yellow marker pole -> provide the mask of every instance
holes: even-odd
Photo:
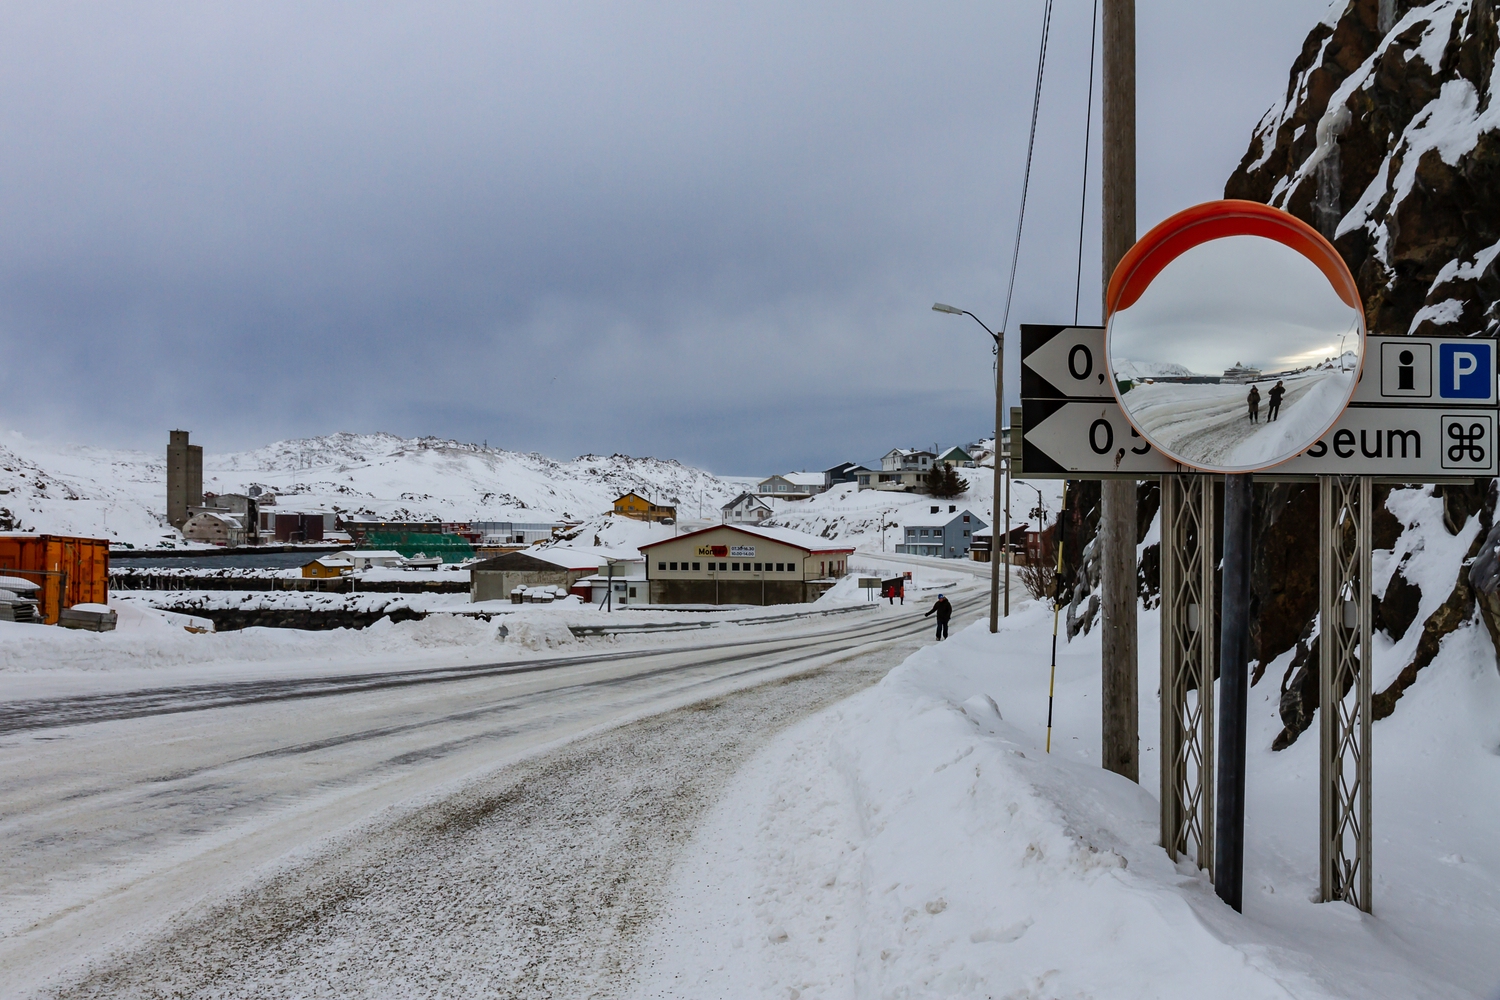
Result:
[[[1046,745],[1046,752],[1050,754],[1050,749],[1053,721],[1053,708],[1055,685],[1058,627],[1061,597],[1063,554],[1067,513],[1067,482],[1065,479],[1062,500],[1062,509],[1059,516],[1058,529],[1057,559],[1055,569],[1053,602],[1054,608],[1051,661],[1049,685]]]

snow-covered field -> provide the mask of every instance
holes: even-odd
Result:
[[[1222,468],[1251,468],[1297,452],[1334,421],[1347,398],[1355,373],[1314,368],[1301,375],[1285,376],[1286,391],[1277,421],[1269,421],[1269,393],[1274,381],[1260,381],[1259,421],[1250,421],[1247,398],[1250,388],[1243,384],[1190,384],[1166,382],[1142,383],[1133,387],[1123,399],[1131,421],[1167,451],[1192,463]]]
[[[1141,674],[1142,781],[1139,786],[1099,768],[1098,634],[1065,644],[1060,654],[1053,753],[1044,753],[1050,615],[1029,603],[992,637],[982,622],[911,657],[879,685],[791,729],[749,763],[702,825],[674,879],[671,903],[646,948],[650,963],[633,995],[641,997],[1383,997],[1484,997],[1500,994],[1500,840],[1500,798],[1500,681],[1488,635],[1475,623],[1454,634],[1397,715],[1375,725],[1375,913],[1367,917],[1344,903],[1317,904],[1317,740],[1306,737],[1279,754],[1267,749],[1279,727],[1275,682],[1252,689],[1244,915],[1219,902],[1205,873],[1169,861],[1158,844],[1156,675]],[[1141,650],[1156,648],[1156,615],[1141,621]]]

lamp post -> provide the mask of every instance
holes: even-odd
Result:
[[[993,485],[994,503],[992,509],[992,539],[1000,538],[1000,504],[1006,502],[1005,515],[1008,529],[1008,490],[1002,490],[1004,484],[1001,452],[1003,423],[1003,354],[1004,332],[996,333],[971,312],[941,303],[935,303],[932,307],[933,311],[957,315],[966,315],[973,319],[992,337],[997,358],[995,392],[994,457],[994,480]],[[1000,614],[1000,558],[996,546],[992,544],[990,557],[991,565],[990,632],[997,633]],[[1008,531],[1004,537],[1005,579],[1004,587],[1005,615],[1009,610],[1009,542]]]

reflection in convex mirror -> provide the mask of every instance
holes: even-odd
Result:
[[[1185,211],[1161,224],[1131,249],[1109,284],[1106,353],[1116,394],[1129,421],[1157,450],[1184,465],[1211,472],[1242,473],[1268,468],[1303,453],[1333,426],[1352,396],[1362,365],[1365,327],[1354,280],[1334,248],[1298,219],[1263,205],[1219,201]]]

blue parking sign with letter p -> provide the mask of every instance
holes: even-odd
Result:
[[[1439,397],[1451,399],[1468,398],[1489,399],[1495,377],[1491,343],[1478,340],[1467,340],[1458,342],[1440,344]]]

